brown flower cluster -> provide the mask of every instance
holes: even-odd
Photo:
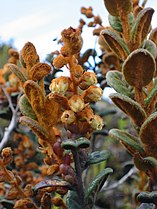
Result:
[[[81,65],[78,64],[76,56],[80,52],[82,45],[80,30],[76,29],[70,28],[63,30],[61,34],[62,36],[63,45],[58,56],[54,59],[53,63],[54,67],[59,68],[66,66],[70,72],[70,77],[62,76],[58,78],[52,80],[50,87],[51,93],[49,98],[55,98],[60,104],[64,104],[64,111],[61,116],[61,120],[64,124],[67,130],[68,130],[73,134],[78,135],[83,135],[89,138],[90,135],[93,130],[100,130],[103,125],[103,121],[99,116],[94,114],[90,106],[90,102],[96,102],[101,99],[102,93],[102,89],[96,86],[97,80],[95,73],[91,72],[84,71]]]

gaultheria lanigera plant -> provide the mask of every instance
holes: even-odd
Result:
[[[156,36],[156,29],[151,30],[151,22],[154,11],[152,8],[143,8],[138,5],[139,1],[124,0],[126,1],[118,0],[104,0],[105,5],[109,13],[109,17],[110,27],[101,32],[101,36],[104,41],[104,46],[106,46],[116,54],[121,61],[121,66],[118,70],[109,71],[106,76],[108,84],[117,92],[110,95],[110,97],[115,105],[119,107],[131,120],[135,129],[135,133],[130,133],[126,131],[115,129],[110,130],[109,135],[114,138],[120,141],[132,156],[136,167],[147,175],[149,180],[149,184],[148,191],[154,191],[151,193],[142,193],[138,196],[138,200],[142,202],[151,203],[151,202],[157,205],[155,199],[156,192],[155,192],[157,177],[157,112],[156,108],[157,98],[156,62],[156,57],[157,53],[156,46],[157,41]]]
[[[92,180],[90,185],[86,189],[82,174],[88,168],[90,164],[95,164],[106,160],[110,154],[106,151],[96,152],[90,153],[90,141],[91,135],[94,130],[101,130],[103,126],[103,122],[102,118],[94,113],[90,106],[90,102],[97,102],[102,97],[102,89],[97,86],[97,79],[95,73],[86,71],[78,64],[77,55],[80,51],[82,46],[82,39],[80,30],[71,27],[62,31],[61,35],[63,44],[57,57],[53,60],[53,64],[56,69],[67,67],[71,76],[63,76],[53,79],[49,87],[50,93],[46,94],[44,83],[44,77],[51,72],[51,67],[45,63],[41,63],[39,57],[33,44],[29,42],[25,44],[20,55],[21,68],[14,64],[9,65],[10,70],[17,76],[21,84],[23,90],[23,94],[17,102],[23,116],[19,118],[21,123],[27,126],[34,132],[38,139],[39,149],[44,155],[44,162],[48,167],[47,172],[48,178],[40,182],[34,186],[24,187],[24,190],[20,185],[22,184],[21,180],[5,167],[11,162],[12,156],[12,151],[8,148],[3,149],[0,164],[2,171],[1,175],[5,176],[0,180],[9,181],[13,188],[15,188],[18,199],[15,204],[14,209],[24,208],[35,208],[50,209],[53,205],[63,209],[69,208],[70,209],[89,209],[94,208],[97,193],[99,192],[110,173],[112,173],[112,169],[106,168],[102,171]],[[66,194],[66,203],[62,197]],[[54,195],[56,193],[62,196]]]

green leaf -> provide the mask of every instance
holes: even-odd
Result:
[[[145,121],[141,127],[139,135],[141,139],[141,141],[145,144],[152,146],[157,147],[157,112],[156,112],[152,114],[145,120]]]
[[[111,15],[115,16],[119,16],[119,13],[123,11],[125,14],[129,14],[132,10],[132,1],[130,0],[124,0],[126,1],[122,0],[104,0],[104,3],[106,8]]]
[[[137,197],[138,201],[142,202],[143,203],[152,203],[157,204],[157,192],[155,191],[151,192],[141,192]]]
[[[152,89],[145,100],[146,101],[144,101],[146,106],[150,105],[151,103],[151,101],[152,103],[155,97],[156,99],[157,93],[157,83],[155,82],[154,81],[154,85]]]
[[[25,125],[29,127],[30,127],[31,130],[35,133],[37,137],[42,138],[40,139],[44,140],[48,142],[49,141],[49,137],[47,133],[43,128],[44,127],[40,126],[38,122],[26,116],[21,116],[19,122],[20,122]]]
[[[88,148],[90,146],[90,142],[87,138],[83,137],[81,137],[79,138],[74,140],[70,139],[63,141],[61,145],[64,149],[69,150],[73,150],[79,148]]]
[[[73,191],[69,191],[68,194],[67,199],[66,197],[66,202],[68,209],[82,209],[82,207],[80,203],[79,204],[79,199],[77,193],[78,192]]]
[[[145,49],[138,49],[134,51],[127,57],[127,58],[123,64],[123,66],[122,67],[124,76],[129,85],[139,88],[143,87],[149,84],[153,78],[156,68],[155,60],[151,54]]]
[[[26,82],[27,80],[25,77],[16,65],[12,64],[8,64],[9,69],[17,76],[20,81],[24,84],[25,80]]]
[[[143,48],[149,51],[150,53],[154,58],[155,59],[157,55],[157,49],[156,45],[153,41],[149,40],[145,40],[142,47]]]
[[[96,197],[97,193],[99,192],[107,179],[108,175],[114,172],[113,171],[111,168],[106,168],[93,179],[95,180],[92,180],[85,194],[85,203],[86,201],[87,205],[91,205],[91,209],[94,204],[96,199]]]
[[[137,16],[135,21],[132,27],[131,34],[131,38],[133,43],[136,47],[137,49],[140,46],[146,37],[149,31],[152,18],[154,11],[154,9],[150,8],[146,8],[139,12],[139,14]]]
[[[121,60],[125,60],[129,54],[130,53],[129,49],[124,41],[119,35],[114,32],[110,30],[105,29],[105,30],[102,31],[101,34],[103,37],[108,46]]]
[[[87,138],[83,137],[79,137],[81,138],[77,138],[75,141],[77,147],[80,148],[88,148],[90,146],[90,142]]]
[[[106,79],[109,86],[111,87],[119,93],[123,94],[129,97],[132,97],[132,94],[130,90],[129,91],[129,87],[128,85],[124,79],[123,74],[121,72],[114,70],[112,71],[108,71],[106,75]]]
[[[146,117],[146,114],[142,107],[136,102],[128,97],[124,95],[122,95],[118,93],[113,93],[109,95],[111,96],[110,97],[115,104],[126,114],[128,115],[137,126],[141,126],[143,123]]]
[[[101,151],[97,151],[93,152],[92,153],[88,155],[88,157],[87,161],[86,166],[88,166],[92,164],[96,164],[107,160],[109,158],[110,154],[110,152],[105,150]]]
[[[35,113],[32,108],[25,94],[21,96],[18,102],[18,105],[22,114],[25,116],[27,116],[35,120],[37,120]]]
[[[147,203],[143,203],[136,209],[153,209],[154,207],[154,205],[152,204]]]
[[[123,32],[123,30],[121,22],[119,17],[117,16],[113,16],[109,14],[109,19],[108,17],[109,21],[109,22],[112,28],[117,31],[121,33]],[[131,27],[134,19],[133,13],[129,13],[131,14],[128,14],[128,17],[129,21]]]
[[[144,150],[141,144],[139,143],[138,138],[137,138],[133,136],[127,132],[122,130],[116,129],[111,129],[109,132],[109,136],[110,136],[115,139],[121,142],[128,150],[131,154],[138,152],[139,153],[143,154],[144,152]]]

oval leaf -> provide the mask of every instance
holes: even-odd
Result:
[[[76,146],[78,148],[88,148],[90,146],[90,142],[87,138],[83,137],[81,137],[75,140]]]
[[[143,48],[149,51],[150,53],[154,58],[155,59],[157,55],[157,49],[156,45],[153,41],[149,40],[145,40],[142,47]]]
[[[77,146],[74,140],[69,139],[64,141],[63,141],[61,145],[65,150],[73,150],[77,148]]]
[[[126,144],[127,146],[126,147],[130,153],[131,150],[131,153],[135,153],[137,152],[143,154],[144,152],[144,150],[142,146],[138,141],[138,139],[125,131],[120,130],[116,129],[111,129],[109,132],[109,136],[110,136],[115,139],[123,143],[124,141],[124,145]]]
[[[119,93],[123,94],[129,97],[132,97],[131,90],[130,92],[129,87],[125,80],[124,81],[123,74],[121,72],[114,70],[107,72],[106,77],[107,82],[110,87],[111,87]]]
[[[101,172],[100,172],[90,184],[86,192],[85,197],[85,202],[88,204],[86,205],[91,204],[92,207],[94,204],[95,199],[96,201],[96,196],[99,191],[100,191],[104,184],[107,179],[108,175],[114,172],[113,171],[111,168],[106,168]]]
[[[104,3],[106,8],[111,15],[115,16],[119,16],[119,14],[122,10],[125,14],[129,14],[132,10],[132,1],[130,0],[124,0],[126,1],[122,0],[104,0]]]
[[[39,81],[40,80],[50,73],[51,69],[51,68],[48,64],[44,63],[38,63],[36,64],[30,69],[29,73],[28,77],[29,75],[29,79],[36,81]]]
[[[123,30],[121,22],[119,17],[117,16],[113,16],[109,14],[109,19],[108,17],[109,21],[109,22],[112,28],[117,31],[121,33],[123,32]],[[134,20],[134,16],[133,13],[130,13],[128,16],[128,19],[129,21],[131,27]]]
[[[152,40],[157,46],[157,27],[153,29],[150,34],[149,39]]]
[[[137,126],[141,126],[144,121],[146,117],[146,114],[142,107],[136,102],[128,97],[124,95],[122,95],[118,93],[114,93],[110,95],[110,97],[115,104],[126,114],[130,117]]]
[[[105,41],[110,49],[121,59],[124,60],[126,59],[130,52],[126,44],[122,38],[114,32],[110,30],[105,29],[105,30],[102,31],[101,34],[105,40]]]
[[[143,49],[137,49],[130,54],[123,64],[123,73],[126,80],[130,85],[136,87],[136,88],[140,88],[149,84],[153,78],[156,68],[156,66],[155,61],[153,57],[147,50]]]
[[[37,116],[38,112],[40,114],[41,111],[44,104],[44,96],[42,91],[41,90],[40,86],[35,82],[31,80],[27,80],[24,84],[24,87],[25,93],[33,109]]]
[[[79,203],[79,198],[77,192],[73,191],[69,191],[66,201],[66,203],[68,207],[68,209],[82,209],[82,206],[80,202]]]
[[[20,122],[24,124],[29,127],[30,127],[30,128],[37,136],[38,137],[46,141],[49,141],[49,137],[46,131],[40,126],[38,122],[26,116],[21,116],[19,122]]]
[[[150,8],[146,8],[139,12],[139,14],[137,16],[131,31],[131,37],[132,41],[135,46],[135,48],[138,48],[144,40],[146,37],[149,31],[152,18],[154,11],[154,9]]]
[[[37,191],[37,190],[49,187],[53,187],[58,188],[60,187],[61,188],[63,187],[68,189],[71,188],[71,185],[66,181],[59,179],[47,179],[49,180],[45,180],[40,182],[35,185],[34,190]]]
[[[100,163],[107,160],[109,158],[110,154],[110,152],[106,150],[102,150],[104,151],[98,151],[92,152],[92,153],[88,155],[88,157],[87,161],[86,166],[88,166],[92,164],[95,164]]]
[[[156,148],[157,144],[157,112],[156,112],[152,114],[145,120],[145,121],[141,127],[139,135],[141,139],[141,141],[145,144],[149,145],[149,143],[152,147],[154,145]]]
[[[9,69],[17,76],[19,80],[23,83],[28,80],[25,78],[25,77],[16,65],[12,64],[8,64]]]
[[[141,192],[137,197],[138,201],[142,202],[143,203],[154,203],[156,206],[157,202],[157,192],[155,191],[151,192]]]
[[[18,102],[18,105],[22,114],[25,116],[27,116],[35,120],[37,120],[35,113],[32,108],[25,94],[21,96]]]

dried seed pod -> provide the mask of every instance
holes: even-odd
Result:
[[[73,95],[69,100],[68,102],[70,107],[72,111],[76,112],[80,112],[85,106],[84,101],[82,97],[78,95]]]
[[[53,62],[53,66],[58,69],[63,67],[63,66],[67,64],[65,57],[61,54],[60,54],[55,58],[54,58]]]
[[[126,80],[129,84],[129,85],[133,86],[137,88],[140,88],[149,84],[153,78],[156,68],[156,66],[155,61],[153,57],[147,50],[143,49],[137,49],[130,54],[123,64],[123,73]]]
[[[58,93],[63,94],[68,90],[69,84],[69,78],[64,76],[60,76],[59,78],[53,79],[49,87],[50,91],[53,93]]]
[[[102,89],[96,86],[90,86],[88,89],[83,92],[83,96],[85,103],[92,102],[96,102],[101,99],[103,91],[102,93]]]
[[[90,124],[93,129],[96,130],[101,130],[103,126],[104,125],[103,120],[100,116],[96,115],[94,115],[92,119]]]
[[[89,86],[94,85],[98,82],[97,81],[96,74],[92,72],[86,72],[82,75],[81,80],[79,87],[83,90],[87,89]]]
[[[61,117],[61,121],[66,124],[71,124],[75,122],[76,121],[76,117],[74,112],[71,110],[65,110],[62,115]]]

